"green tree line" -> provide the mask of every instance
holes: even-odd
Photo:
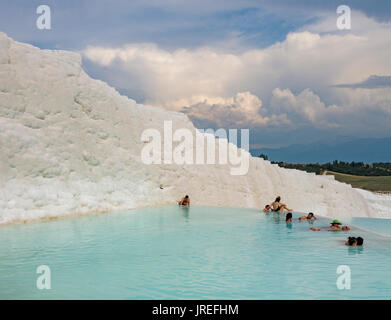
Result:
[[[317,174],[322,174],[326,171],[331,171],[340,173],[344,174],[348,174],[360,176],[391,176],[391,163],[376,163],[368,164],[361,162],[347,162],[335,160],[335,161],[329,163],[321,164],[317,163],[303,164],[295,164],[284,162],[271,162],[277,164],[281,167],[302,170],[308,172],[313,172]],[[262,154],[263,155],[258,156],[266,160],[268,159],[267,155]]]

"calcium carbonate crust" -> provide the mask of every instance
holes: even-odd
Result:
[[[140,156],[145,143],[140,138],[144,129],[155,128],[162,132],[164,120],[172,120],[174,128],[187,128],[195,132],[194,126],[184,114],[139,104],[122,95],[102,81],[92,79],[83,71],[80,54],[65,51],[41,50],[30,45],[17,42],[0,33],[0,223],[94,212],[104,212],[173,203],[185,194],[189,194],[193,204],[232,207],[262,208],[280,194],[282,200],[297,211],[305,212],[312,211],[319,215],[331,217],[358,216],[376,216],[376,212],[368,204],[364,196],[348,185],[337,182],[332,176],[318,176],[300,171],[284,169],[258,158],[251,158],[247,176],[231,176],[229,165],[147,165],[142,162]],[[236,146],[228,145],[232,153],[236,151]]]

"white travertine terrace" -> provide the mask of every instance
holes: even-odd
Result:
[[[63,51],[41,50],[30,45],[17,42],[0,32],[0,223],[65,215],[102,212],[173,203],[185,194],[190,194],[192,204],[217,206],[262,208],[280,194],[282,200],[296,211],[308,212],[331,217],[356,216],[387,216],[384,212],[376,213],[375,199],[365,193],[358,192],[350,186],[335,181],[332,176],[317,176],[300,171],[284,169],[258,158],[251,158],[248,174],[241,176],[230,175],[230,165],[146,165],[140,160],[141,150],[145,144],[140,138],[143,130],[150,128],[163,129],[163,120],[172,120],[174,128],[186,128],[196,131],[190,120],[183,114],[139,104],[119,93],[102,81],[92,79],[83,71],[80,54]],[[230,145],[231,152],[236,151],[236,146]]]

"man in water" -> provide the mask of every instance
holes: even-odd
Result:
[[[263,212],[268,213],[266,212],[271,212],[272,210],[270,205],[266,205],[264,209],[263,208]]]
[[[317,218],[311,211],[307,216],[303,216],[299,217],[299,220],[312,220],[312,219],[316,220]]]
[[[190,206],[190,199],[188,195],[184,195],[186,196],[182,198],[178,203],[178,205],[189,206]]]
[[[285,210],[284,209],[290,212],[294,210],[288,208],[285,204],[280,202],[281,201],[281,197],[279,195],[275,200],[275,201],[270,204],[271,207],[273,212],[277,212],[281,213]]]
[[[288,212],[290,213],[287,213],[286,218],[286,223],[292,223],[292,213]]]

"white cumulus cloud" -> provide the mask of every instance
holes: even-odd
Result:
[[[182,109],[182,111],[192,118],[200,121],[207,120],[218,127],[250,127],[272,125],[288,124],[290,123],[285,114],[277,116],[262,116],[262,101],[256,96],[248,92],[239,92],[235,96],[226,99],[220,98],[202,98],[196,103],[188,103],[187,106]]]
[[[329,17],[298,32],[288,34],[285,40],[263,49],[244,50],[240,53],[225,52],[218,48],[208,47],[191,49],[181,48],[170,51],[151,44],[134,43],[115,48],[107,47],[87,47],[83,52],[84,56],[101,68],[101,77],[110,79],[112,84],[122,89],[126,89],[129,94],[142,92],[143,103],[156,105],[171,110],[184,111],[192,118],[208,120],[222,126],[274,126],[299,125],[303,123],[325,127],[346,128],[351,122],[341,124],[341,119],[367,120],[372,117],[379,130],[387,131],[388,120],[382,114],[389,115],[391,100],[389,88],[367,89],[341,88],[337,84],[356,83],[364,81],[371,75],[384,76],[391,76],[391,46],[387,40],[391,35],[391,23],[381,23],[357,13],[352,19],[352,32],[338,31],[330,23],[336,19]]]

